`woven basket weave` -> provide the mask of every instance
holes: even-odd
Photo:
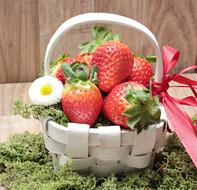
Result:
[[[161,106],[162,115],[161,113],[161,123],[154,125],[150,125],[147,130],[144,130],[138,134],[134,131],[122,129],[118,126],[108,126],[96,128],[90,128],[89,125],[84,124],[68,123],[68,127],[66,128],[54,122],[52,118],[49,118],[42,120],[43,132],[45,144],[46,147],[52,155],[55,169],[57,169],[67,161],[72,160],[72,169],[79,172],[93,172],[97,175],[104,176],[114,173],[130,172],[137,169],[141,169],[150,166],[153,162],[155,153],[163,147],[166,133],[166,114]],[[45,75],[49,75],[49,64],[52,52],[57,43],[64,34],[74,26],[90,23],[111,23],[126,26],[136,30],[144,34],[154,46],[157,59],[155,73],[155,80],[160,81],[162,72],[161,55],[159,45],[151,31],[143,25],[133,20],[123,16],[105,13],[88,13],[73,17],[65,22],[59,27],[50,40],[46,50],[44,67]]]

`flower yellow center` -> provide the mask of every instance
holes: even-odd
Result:
[[[52,90],[52,88],[49,84],[45,84],[45,86],[44,84],[40,90],[41,94],[45,96],[46,95],[47,95],[51,94]]]

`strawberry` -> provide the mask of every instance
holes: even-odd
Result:
[[[149,87],[150,80],[153,75],[153,70],[150,63],[144,58],[138,57],[134,57],[134,64],[132,69],[132,73],[130,75],[127,80],[129,81],[133,81],[140,82],[138,83],[145,85],[143,86]]]
[[[78,54],[75,59],[77,60],[75,61],[79,61],[81,63],[85,62],[85,64],[86,62],[88,66],[91,65],[91,61],[92,55],[87,53],[83,54]]]
[[[129,48],[124,44],[120,42],[114,41],[109,41],[102,45],[97,48],[92,54],[92,61],[91,59],[92,64],[93,64],[97,65],[98,69],[98,75],[99,83],[98,85],[100,89],[104,92],[110,92],[112,89],[114,87],[127,79],[130,75],[132,71],[133,63],[133,57]]]
[[[76,61],[75,58],[69,57],[67,57],[62,61],[70,64]]]
[[[64,62],[71,64],[71,63],[75,62],[75,59],[70,57],[67,57],[57,63],[57,65],[55,65],[52,72],[52,76],[56,77],[57,78],[64,84],[65,84],[66,80],[66,76],[62,73],[62,69],[61,67]]]
[[[97,65],[98,69],[99,87],[103,92],[110,92],[111,89],[118,84],[119,84],[125,80],[130,74],[132,69],[133,63],[133,57],[130,50],[125,44],[121,43],[120,42],[120,36],[116,34],[112,35],[111,31],[107,31],[103,26],[95,26],[92,31],[93,36],[92,40],[84,43],[80,46],[81,52],[81,53],[90,54],[92,55],[91,60],[91,64],[93,65]]]
[[[89,71],[91,70],[91,61],[92,55],[87,53],[83,54],[79,54],[75,57],[76,61],[77,61],[81,63],[87,63]]]
[[[94,124],[98,116],[101,111],[103,103],[103,101],[101,93],[98,88],[93,82],[97,82],[97,75],[95,71],[98,69],[94,66],[93,66],[91,70],[90,78],[88,81],[88,68],[87,64],[83,63],[76,68],[74,64],[72,67],[68,64],[63,64],[62,68],[64,73],[69,77],[67,80],[62,96],[62,107],[65,114],[71,122],[88,124],[91,126]]]
[[[114,87],[104,100],[104,106],[103,110],[105,115],[109,120],[115,124],[119,125],[124,128],[130,128],[132,129],[137,128],[138,132],[139,132],[143,129],[145,129],[148,125],[158,121],[160,120],[160,114],[159,103],[157,99],[151,95],[150,91],[143,86],[143,85],[136,82],[135,82],[129,81],[131,82],[125,82]]]

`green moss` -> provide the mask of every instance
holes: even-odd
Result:
[[[19,100],[16,100],[13,107],[13,112],[15,115],[19,115],[27,119],[31,118],[32,117],[36,119],[38,119],[41,117],[45,118],[50,116],[51,117],[52,117],[55,122],[66,127],[68,122],[68,120],[66,116],[63,111],[60,103],[58,104],[48,106],[38,105],[28,105],[23,102]],[[101,113],[97,119],[95,124],[95,128],[99,127],[100,126],[106,126],[113,125],[112,122],[111,122]]]
[[[174,135],[168,138],[168,142],[164,151],[156,156],[154,167],[153,169],[148,169],[132,173],[119,176],[111,176],[104,178],[96,177],[92,175],[86,176],[82,176],[72,171],[69,164],[67,164],[58,171],[54,171],[50,157],[44,146],[43,140],[41,135],[36,135],[25,133],[25,134],[13,136],[8,142],[0,145],[0,183],[10,189],[17,190],[62,190],[66,189],[73,190],[133,190],[151,190],[155,189],[162,190],[168,189],[173,190],[177,189],[182,190],[197,190],[197,171],[182,146]]]
[[[83,190],[90,189],[90,190],[95,188],[96,181],[96,177],[83,177],[73,172],[69,169],[67,165],[63,167],[59,171],[55,172],[51,164],[41,165],[37,163],[31,162],[14,162],[16,163],[12,163],[6,164],[6,168],[5,172],[0,175],[0,179],[2,182],[2,184],[11,189],[21,190],[24,189],[34,190],[41,189],[39,190],[52,189],[70,189]]]
[[[33,105],[28,105],[23,102],[19,100],[16,100],[13,107],[13,112],[15,115],[19,115],[27,119],[31,118],[32,117],[36,119],[38,119],[42,117],[45,118],[51,116],[54,120],[55,121],[61,125],[66,126],[67,126],[67,124],[68,120],[61,107],[61,105],[60,103],[58,104],[47,106],[40,105],[36,105],[32,104]]]
[[[99,178],[97,179],[100,185],[99,184],[97,190],[115,190],[117,189],[118,179],[118,178],[112,175],[113,176],[110,176],[106,178],[99,179]]]
[[[36,135],[32,134],[25,132],[27,133],[25,133],[21,135],[16,135],[11,138],[10,139],[7,143],[0,144],[0,160],[6,162],[23,162],[27,161],[31,162],[35,162],[39,164],[45,164],[51,162],[51,159],[44,145],[43,139],[41,135]]]
[[[27,162],[21,162],[5,163],[6,167],[5,172],[3,172],[0,176],[0,180],[1,180],[3,185],[4,185],[10,189],[39,189],[42,185],[43,184],[55,179],[55,174],[54,174],[52,165],[41,165],[37,163],[33,162],[25,161]]]

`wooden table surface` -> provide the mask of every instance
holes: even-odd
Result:
[[[12,108],[14,101],[18,98],[24,101],[24,102],[28,103],[30,102],[28,96],[28,89],[31,83],[14,83],[10,84],[0,84],[0,142],[4,142],[8,137],[16,133],[22,133],[25,131],[29,131],[34,133],[38,133],[41,131],[41,127],[40,123],[36,120],[32,119],[28,119],[28,120],[24,119],[19,116],[16,116],[12,115]],[[169,88],[169,93],[173,96],[177,98],[182,98],[187,96],[192,95],[192,94],[191,90],[187,89],[177,88],[171,88],[170,90]],[[189,115],[191,116],[197,113],[197,107],[188,107],[184,106]],[[187,74],[187,77],[189,77],[195,80],[197,80],[197,74]],[[175,83],[171,84],[174,85]]]

